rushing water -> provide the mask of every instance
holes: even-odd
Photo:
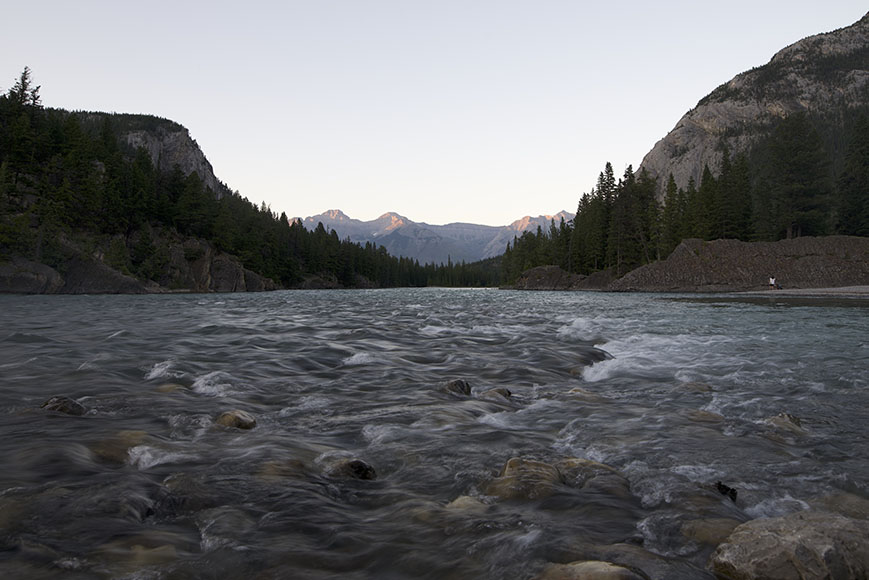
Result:
[[[869,309],[865,303],[750,301],[648,295],[423,289],[413,290],[284,292],[226,295],[0,297],[0,571],[10,578],[534,578],[546,563],[593,559],[629,563],[653,578],[711,578],[704,564],[713,547],[681,532],[688,520],[729,518],[741,521],[806,509],[820,498],[842,491],[868,497]],[[505,462],[513,456],[554,463],[575,456],[615,467],[629,481],[630,493],[560,482],[553,493],[508,499],[486,494]],[[251,431],[217,426],[214,417],[230,409],[246,410],[258,420]],[[74,398],[88,409],[82,417],[47,411],[40,406],[55,394]],[[361,459],[376,471],[376,479],[356,479],[334,469],[347,458]],[[470,397],[444,390],[452,378],[470,382]],[[735,503],[714,489],[718,480],[739,490]],[[511,397],[483,393],[508,388]]]

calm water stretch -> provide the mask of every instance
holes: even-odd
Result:
[[[0,572],[7,578],[332,578],[385,579],[534,578],[547,563],[592,559],[635,562],[651,577],[711,579],[704,566],[713,546],[685,535],[685,522],[730,518],[742,521],[806,509],[820,498],[843,491],[869,498],[869,309],[865,303],[748,301],[652,295],[421,289],[411,290],[280,292],[260,294],[123,296],[0,296]],[[516,457],[555,465],[575,457],[603,463],[620,472],[582,482],[562,468],[560,481],[522,495],[501,496],[495,483],[505,462]],[[232,408],[248,411],[258,423],[251,431],[214,425],[217,415]],[[87,409],[80,417],[46,410],[40,406],[54,395],[72,397]],[[445,390],[454,378],[469,382],[470,396]],[[715,490],[718,481],[737,490],[736,502]]]

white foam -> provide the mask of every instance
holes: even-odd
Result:
[[[330,399],[320,396],[306,396],[299,399],[298,403],[293,406],[283,408],[279,413],[279,417],[286,417],[291,416],[300,411],[308,411],[321,409],[329,407],[332,403]]]
[[[777,517],[800,511],[808,510],[810,506],[804,501],[794,498],[788,494],[781,497],[769,498],[763,500],[752,506],[746,508],[745,512],[754,518],[767,517]]]
[[[174,361],[166,360],[155,364],[145,376],[145,380],[151,380],[159,378],[179,376],[173,372]]]
[[[680,465],[670,468],[675,473],[681,475],[693,482],[707,482],[712,481],[720,477],[718,470],[715,469],[707,465]]]
[[[204,395],[220,397],[225,396],[231,390],[232,384],[229,380],[233,377],[222,371],[213,371],[196,379],[190,388],[195,392]]]
[[[361,353],[356,353],[349,357],[343,359],[342,364],[345,366],[358,366],[385,362],[380,358],[370,353],[360,352]]]
[[[194,455],[186,453],[174,452],[145,445],[141,445],[130,448],[128,452],[129,458],[129,463],[133,466],[141,470],[146,470],[154,466],[169,463],[176,463],[195,459]]]
[[[369,424],[362,428],[362,435],[369,444],[381,444],[396,441],[400,441],[403,439],[404,429],[397,425],[379,425]]]

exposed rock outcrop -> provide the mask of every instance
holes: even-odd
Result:
[[[678,186],[685,189],[691,177],[698,185],[705,165],[717,173],[723,155],[719,145],[723,141],[732,153],[744,152],[767,135],[778,120],[796,112],[820,113],[838,123],[836,131],[843,131],[848,110],[869,106],[869,13],[852,26],[835,31],[806,38],[778,52],[769,63],[738,75],[712,92],[681,118],[674,128],[645,156],[640,167],[658,179],[660,189],[666,188],[668,175],[672,173]]]
[[[211,165],[198,145],[191,137],[188,130],[180,125],[168,121],[158,126],[147,130],[130,130],[121,137],[124,142],[134,149],[142,148],[148,153],[155,168],[162,173],[172,171],[175,166],[179,167],[185,176],[193,172],[197,173],[205,186],[212,189],[218,199],[226,193],[226,188],[215,176]]]
[[[630,272],[610,285],[607,289],[617,291],[706,292],[762,290],[768,288],[768,278],[773,275],[784,288],[808,288],[869,285],[869,238],[845,236],[806,237],[774,242],[743,242],[735,240],[718,240],[709,242],[693,239],[683,241],[666,260],[644,266]]]

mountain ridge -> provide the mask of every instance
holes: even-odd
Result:
[[[320,214],[297,219],[309,230],[314,230],[320,222],[327,231],[334,230],[341,239],[349,238],[352,242],[376,244],[383,247],[392,255],[415,259],[422,263],[474,262],[500,255],[512,239],[526,231],[540,227],[547,231],[553,219],[557,224],[561,218],[569,222],[575,215],[563,210],[554,215],[524,216],[504,226],[493,226],[463,222],[452,222],[442,225],[437,225],[414,221],[395,212],[386,212],[376,219],[365,221],[352,218],[339,209],[330,209]]]
[[[822,117],[824,122],[819,124],[825,131],[835,165],[841,162],[841,153],[835,146],[857,113],[869,110],[869,12],[856,23],[836,30],[807,37],[777,51],[767,63],[736,75],[701,99],[696,106],[683,115],[672,130],[655,144],[644,157],[639,167],[658,179],[659,196],[663,194],[669,175],[673,175],[677,187],[685,189],[692,179],[698,186],[705,166],[717,175],[721,165],[725,145],[730,154],[746,153],[770,134],[779,121],[792,114],[801,112]]]

